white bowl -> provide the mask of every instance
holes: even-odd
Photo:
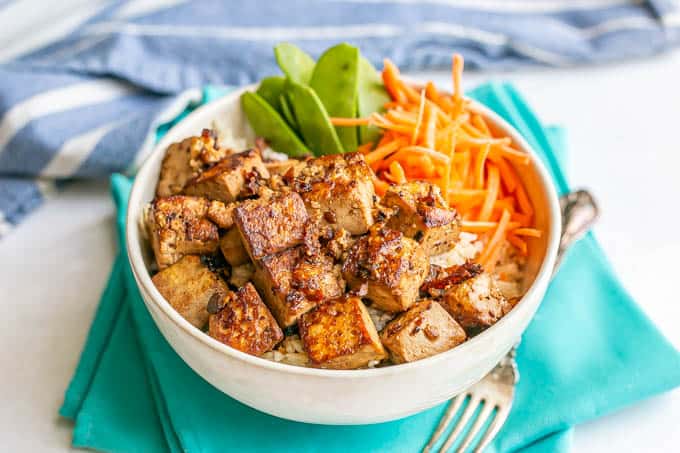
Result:
[[[234,136],[244,136],[252,143],[254,136],[241,109],[239,98],[245,90],[254,90],[256,86],[248,86],[196,110],[169,131],[155,148],[138,173],[129,199],[126,236],[129,260],[143,299],[155,322],[167,341],[191,368],[211,384],[233,398],[260,411],[291,420],[323,424],[365,424],[389,421],[407,416],[437,405],[467,388],[488,373],[519,339],[539,306],[550,279],[557,252],[561,225],[558,199],[548,173],[534,152],[517,131],[489,109],[477,103],[472,103],[492,127],[511,137],[515,146],[528,152],[532,161],[531,168],[520,173],[536,211],[536,223],[546,234],[531,243],[531,254],[528,261],[528,291],[514,309],[492,327],[452,350],[420,361],[381,368],[356,370],[329,370],[299,367],[273,362],[246,354],[216,341],[192,325],[176,312],[156,289],[150,278],[149,265],[152,261],[148,247],[139,227],[144,206],[153,199],[161,161],[168,145],[192,135],[199,135],[202,129],[216,125],[223,130],[232,129]]]

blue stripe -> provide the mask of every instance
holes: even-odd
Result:
[[[27,176],[39,174],[46,165],[53,159],[56,153],[67,140],[111,122],[124,119],[130,116],[137,117],[141,116],[147,119],[164,104],[165,98],[147,93],[140,93],[108,102],[66,111],[45,116],[33,121],[19,131],[7,145],[4,151],[0,155],[0,174],[19,176]],[[103,169],[97,176],[104,176],[109,173]]]
[[[172,99],[165,99],[156,101],[153,106],[148,106],[135,112],[128,121],[105,135],[100,141],[91,154],[83,163],[76,173],[77,177],[99,177],[109,175],[116,172],[124,172],[134,160],[139,150],[139,146],[143,143],[150,131],[156,113],[167,108]]]
[[[33,180],[21,178],[4,177],[0,177],[0,211],[5,217],[6,221],[14,225],[18,224],[25,216],[42,203],[43,199],[37,185]]]

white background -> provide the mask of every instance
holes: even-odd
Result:
[[[465,84],[469,87],[492,78],[513,80],[544,121],[568,127],[571,161],[569,175],[574,187],[588,187],[598,198],[604,213],[595,231],[625,286],[674,345],[680,349],[680,298],[678,294],[680,235],[680,51],[645,60],[585,68],[553,69],[528,69],[506,74],[465,74]],[[0,242],[0,301],[5,309],[0,320],[0,447],[3,451],[70,451],[71,425],[56,416],[62,397],[76,364],[100,295],[109,273],[116,247],[113,226],[113,208],[106,181],[74,183],[29,217],[17,230]],[[576,428],[574,451],[590,452],[653,451],[678,451],[680,447],[680,389]],[[413,74],[414,77],[431,77],[446,87],[450,79],[443,73]]]

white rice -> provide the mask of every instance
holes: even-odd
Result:
[[[430,262],[433,264],[443,267],[448,267],[456,265],[461,265],[470,260],[474,259],[475,256],[482,251],[483,247],[482,242],[478,240],[477,235],[472,233],[460,232],[459,240],[453,249],[443,254],[431,257]]]
[[[262,355],[263,358],[277,362],[293,365],[302,366],[309,366],[309,359],[303,348],[302,342],[299,335],[295,334],[286,337],[276,349]]]

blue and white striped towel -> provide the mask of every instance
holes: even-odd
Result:
[[[386,56],[406,70],[449,66],[452,51],[463,53],[469,68],[510,68],[521,64],[568,65],[650,55],[680,43],[680,8],[671,0],[626,1],[620,0],[300,0],[281,2],[263,0],[215,1],[139,0],[102,4],[71,32],[40,49],[3,59],[0,48],[0,237],[40,204],[59,182],[74,178],[99,177],[134,168],[148,150],[155,126],[174,117],[201,94],[198,88],[206,84],[243,84],[277,72],[271,46],[280,41],[295,42],[315,56],[332,44],[343,40],[361,47],[363,53],[377,65]],[[0,27],[3,9],[11,8],[13,1],[0,2]]]

